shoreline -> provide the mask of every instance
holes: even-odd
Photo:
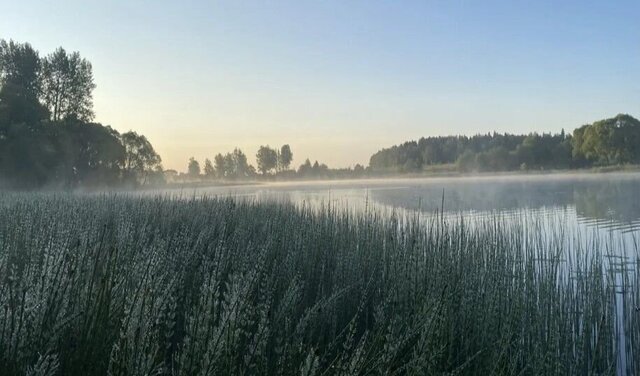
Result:
[[[404,181],[454,179],[467,180],[482,179],[541,178],[547,176],[557,178],[586,177],[590,178],[620,175],[630,175],[640,173],[640,165],[596,167],[582,169],[513,171],[481,172],[461,172],[455,171],[437,172],[402,173],[348,177],[281,179],[276,178],[255,180],[223,180],[197,181],[182,183],[173,182],[162,185],[131,187],[80,187],[73,189],[58,189],[51,187],[34,190],[0,190],[4,192],[54,192],[58,191],[81,192],[149,192],[161,190],[177,191],[182,190],[194,190],[212,188],[223,188],[269,186],[292,185],[319,185],[335,183],[340,184],[392,181]]]
[[[547,170],[513,171],[483,172],[474,172],[468,173],[464,172],[414,173],[405,173],[356,177],[335,178],[285,179],[273,179],[237,181],[212,181],[194,182],[182,184],[178,183],[170,183],[165,186],[153,187],[142,187],[138,190],[149,190],[161,188],[168,189],[188,189],[245,186],[276,185],[303,184],[321,184],[329,182],[359,182],[393,180],[420,180],[449,178],[460,179],[473,179],[523,177],[564,176],[570,177],[581,176],[603,176],[607,175],[640,173],[640,166],[634,165],[632,166],[622,166],[559,170],[561,169]]]

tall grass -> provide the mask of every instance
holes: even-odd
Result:
[[[326,206],[317,211],[308,207],[208,198],[183,200],[116,196],[14,195],[0,199],[0,373],[8,375],[169,375],[264,375],[547,374],[614,374],[619,363],[615,283],[596,245],[569,258],[564,242],[516,221],[504,222],[496,218],[468,227],[463,218],[452,223],[435,216],[426,220],[415,217],[386,216],[374,211],[359,214]],[[624,271],[625,309],[619,313],[625,323],[626,372],[637,373],[639,332],[637,268]]]

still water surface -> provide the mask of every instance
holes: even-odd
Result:
[[[201,194],[252,198],[260,200],[287,200],[297,204],[306,203],[313,205],[329,203],[358,210],[371,206],[380,208],[401,210],[407,212],[433,213],[442,208],[449,215],[463,215],[467,218],[499,215],[503,217],[524,215],[546,217],[560,214],[568,222],[610,233],[640,235],[640,173],[603,174],[527,175],[474,177],[377,180],[302,182],[200,188],[182,191],[183,194]]]

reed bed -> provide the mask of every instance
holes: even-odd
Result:
[[[430,218],[381,214],[374,210],[359,213],[328,206],[319,208],[218,198],[175,199],[164,197],[137,198],[118,195],[87,196],[32,194],[0,197],[0,373],[6,375],[411,375],[434,374],[471,375],[614,374],[618,372],[638,373],[640,330],[638,311],[638,268],[610,269],[597,243],[568,255],[566,241],[529,224],[490,218],[469,227],[463,217],[450,222],[437,215]],[[623,346],[619,346],[621,321],[624,329]],[[616,309],[622,299],[624,309]]]

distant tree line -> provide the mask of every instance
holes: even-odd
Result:
[[[515,135],[495,133],[471,136],[428,137],[383,149],[371,156],[368,168],[357,164],[354,168],[332,169],[325,164],[307,159],[297,169],[292,168],[293,154],[289,144],[276,149],[266,145],[260,146],[256,154],[256,167],[250,164],[247,155],[238,148],[225,154],[219,153],[212,160],[206,159],[202,166],[194,157],[189,160],[186,173],[162,169],[161,159],[145,136],[132,131],[121,134],[112,128],[93,121],[93,91],[95,87],[91,63],[75,52],[70,53],[61,48],[43,57],[27,43],[0,40],[0,188],[62,188],[160,184],[166,181],[240,180],[245,179],[319,179],[352,178],[383,175],[387,173],[426,172],[440,170],[477,171],[548,170],[640,163],[640,122],[627,114],[581,126],[572,133]]]
[[[338,179],[383,176],[390,173],[469,172],[489,172],[523,170],[548,170],[631,164],[640,164],[640,121],[628,115],[622,115],[585,125],[568,134],[563,130],[558,134],[536,133],[521,135],[492,133],[472,136],[445,136],[424,138],[383,149],[371,156],[368,168],[358,164],[351,168],[335,169],[317,161],[313,163],[307,158],[297,169],[290,169],[293,154],[289,145],[284,145],[279,149],[261,145],[256,154],[256,167],[250,164],[246,155],[238,148],[226,154],[217,154],[212,161],[206,158],[202,170],[199,162],[193,158],[189,160],[186,174],[180,174],[172,170],[166,172],[169,181],[268,179],[284,180],[301,179]]]
[[[571,136],[563,131],[557,134],[537,134],[519,135],[494,133],[471,136],[453,136],[424,138],[383,149],[371,156],[369,166],[369,173],[402,172],[420,172],[444,166],[464,172],[484,171],[540,170],[578,168],[640,163],[640,122],[631,116],[620,114],[613,118],[599,121],[577,128]]]
[[[331,169],[326,164],[316,161],[312,163],[308,158],[296,169],[291,167],[293,155],[290,145],[286,144],[278,149],[274,149],[267,145],[260,146],[256,154],[256,162],[257,168],[249,163],[246,154],[237,148],[231,152],[224,154],[219,153],[214,157],[213,162],[208,158],[204,160],[203,166],[193,157],[189,159],[186,173],[181,174],[174,170],[165,170],[165,177],[167,181],[174,182],[218,180],[238,180],[279,179],[283,180],[296,179],[332,179],[362,177],[365,175],[365,168],[358,164],[353,168]]]
[[[146,138],[134,132],[120,134],[111,127],[94,122],[92,93],[96,86],[94,82],[91,63],[75,52],[69,53],[61,47],[43,58],[29,43],[0,40],[0,188],[24,188],[59,187],[70,188],[84,186],[142,185],[160,182],[163,177],[160,157]]]

